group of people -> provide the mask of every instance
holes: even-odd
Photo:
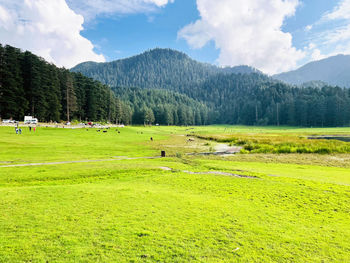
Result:
[[[16,134],[22,134],[22,129],[16,125],[15,130]],[[36,131],[36,127],[33,127],[29,126],[29,131],[31,132],[33,128],[34,133]]]
[[[17,127],[15,128],[16,134],[21,134],[22,133],[22,129]]]

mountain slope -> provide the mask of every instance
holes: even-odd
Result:
[[[322,81],[327,83],[331,85],[335,85],[343,87],[350,87],[350,55],[338,55],[336,56],[330,57],[322,60],[309,63],[302,67],[296,70],[284,73],[278,74],[273,76],[273,78],[292,84],[299,85],[306,82],[315,81]]]
[[[129,58],[106,63],[100,63],[88,62],[82,63],[71,69],[74,72],[80,72],[85,75],[93,78],[111,86],[122,86],[146,88],[160,88],[181,91],[194,84],[200,83],[209,77],[218,73],[260,73],[259,71],[248,66],[244,66],[221,68],[209,64],[197,62],[189,57],[184,53],[169,49],[161,49],[157,48],[136,56]]]

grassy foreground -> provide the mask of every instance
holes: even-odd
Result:
[[[186,156],[186,152],[206,151],[216,143],[196,139],[192,143],[183,135],[192,134],[231,136],[248,133],[285,134],[346,134],[350,129],[302,130],[287,128],[264,128],[211,126],[195,128],[167,127],[133,127],[116,130],[112,129],[105,133],[95,131],[41,128],[35,133],[24,130],[23,135],[16,135],[12,128],[0,127],[0,262],[337,262],[350,262],[350,171],[347,165],[350,161],[347,154],[319,155],[310,154],[276,155],[257,154],[222,157]],[[69,160],[100,160],[95,162],[17,167],[4,167],[15,164],[60,162]],[[136,157],[146,157],[159,156],[159,149],[165,149],[171,157],[159,159],[124,159],[119,156]],[[256,178],[242,178],[206,172],[221,172],[252,176]]]

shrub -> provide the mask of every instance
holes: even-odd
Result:
[[[315,153],[324,154],[330,154],[331,152],[332,151],[328,148],[319,148],[315,150]]]
[[[243,148],[240,150],[240,154],[248,154],[251,153]]]
[[[277,153],[291,153],[291,147],[286,145],[284,145],[277,148]]]

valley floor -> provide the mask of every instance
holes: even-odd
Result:
[[[342,142],[309,142],[302,138],[311,134],[350,134],[350,128],[326,129],[309,129],[266,127],[210,126],[206,127],[130,127],[109,129],[105,134],[94,129],[69,129],[40,128],[34,133],[24,128],[22,135],[16,135],[12,128],[0,126],[0,262],[243,262],[350,262],[350,153],[317,154],[311,153],[254,153],[253,149],[245,154],[225,155],[199,155],[203,152],[215,152],[219,140],[225,139],[225,144],[238,140],[246,140],[239,146],[249,150],[252,144],[248,141],[254,137],[254,147],[272,145],[270,149],[279,149],[281,142],[283,146],[311,148],[321,147],[332,150],[346,149]],[[161,149],[166,152],[167,158],[159,158]]]

